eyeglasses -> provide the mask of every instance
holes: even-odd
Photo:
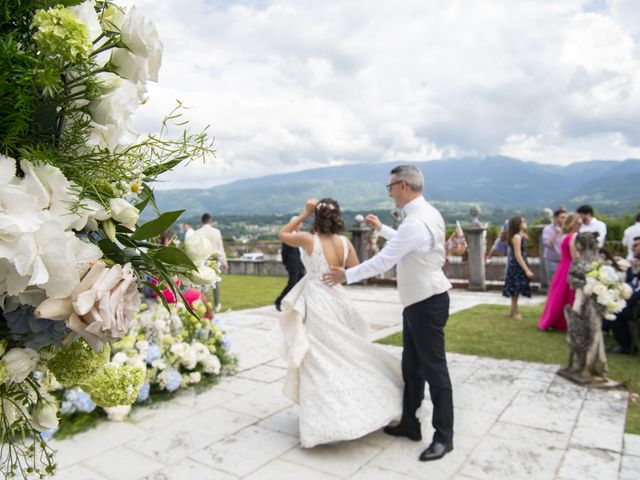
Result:
[[[390,192],[393,186],[397,184],[404,182],[402,180],[400,181],[396,181],[391,183],[385,186],[389,193]]]

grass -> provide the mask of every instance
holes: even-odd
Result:
[[[286,277],[247,275],[223,275],[220,287],[222,308],[222,311],[252,308],[274,304],[275,300],[284,288],[287,282]]]
[[[542,306],[530,307],[519,307],[523,317],[522,321],[512,319],[507,316],[508,308],[503,306],[481,305],[452,315],[446,325],[446,339],[447,351],[496,358],[565,365],[567,360],[567,347],[565,334],[561,332],[544,332],[537,329],[536,325],[542,310]],[[608,354],[609,378],[622,383],[623,387],[636,394],[628,406],[625,432],[629,433],[640,434],[640,403],[637,396],[640,392],[640,357],[636,356]],[[381,340],[380,343],[401,346],[402,342],[401,332]],[[605,338],[608,345],[615,344],[612,338]]]

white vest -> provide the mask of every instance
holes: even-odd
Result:
[[[426,225],[434,237],[434,248],[430,251],[424,251],[414,250],[403,257],[397,266],[397,281],[399,296],[404,307],[408,306],[449,290],[452,286],[442,270],[445,263],[445,223],[443,217],[433,206],[426,202],[421,202],[409,211],[406,218],[416,218]]]

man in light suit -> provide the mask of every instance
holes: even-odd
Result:
[[[224,249],[222,237],[219,229],[213,227],[213,218],[207,213],[203,214],[201,219],[202,227],[197,230],[197,234],[204,234],[211,244],[214,252],[218,254],[218,263],[224,273],[228,272],[228,265],[226,255]],[[216,283],[214,290],[214,307],[216,312],[221,311],[220,292],[220,279]]]
[[[397,264],[397,280],[399,296],[403,305],[403,341],[402,368],[405,385],[402,418],[398,425],[385,427],[385,433],[395,436],[403,436],[415,441],[422,440],[420,420],[415,415],[424,397],[425,380],[428,384],[433,405],[432,424],[435,431],[431,445],[419,455],[421,461],[438,460],[453,449],[453,411],[452,388],[447,366],[445,350],[444,329],[449,313],[449,301],[448,290],[452,287],[442,269],[445,262],[445,223],[439,212],[425,200],[422,194],[424,182],[422,174],[415,166],[401,165],[391,170],[387,188],[397,207],[401,208],[405,218],[397,230],[384,226],[375,215],[367,215],[366,222],[388,241],[378,255],[348,270],[334,266],[323,278],[328,285],[345,282],[353,283],[387,271]]]

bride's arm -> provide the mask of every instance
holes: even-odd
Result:
[[[279,235],[280,241],[292,247],[302,247],[309,253],[313,248],[313,235],[307,232],[300,232],[296,231],[304,221],[307,218],[314,212],[317,201],[318,200],[312,199],[305,202],[305,209],[303,213],[295,217],[280,230]]]

